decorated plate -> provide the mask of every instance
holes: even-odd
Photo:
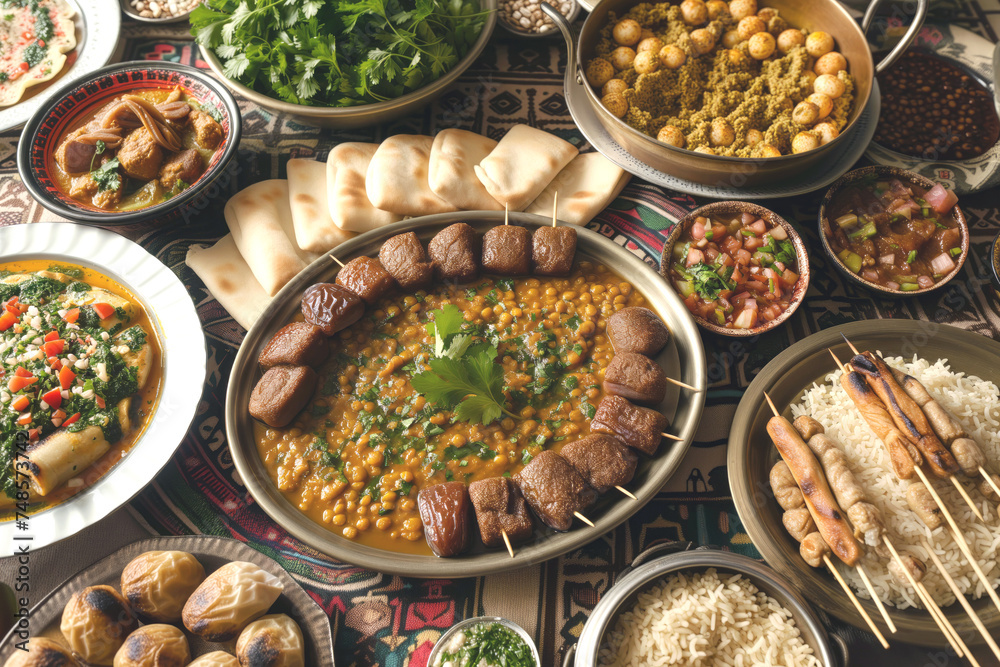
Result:
[[[200,323],[193,302],[179,279],[165,266],[135,243],[108,231],[66,223],[36,223],[0,227],[0,242],[5,262],[38,259],[87,267],[109,277],[133,294],[143,306],[162,346],[162,376],[158,402],[144,432],[128,453],[91,486],[55,505],[35,513],[0,522],[0,540],[9,545],[24,539],[35,550],[59,541],[102,519],[126,503],[146,485],[167,462],[185,435],[201,396],[206,366],[205,345]]]

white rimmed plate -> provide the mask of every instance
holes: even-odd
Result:
[[[14,520],[0,522],[0,544],[12,545],[15,538],[31,537],[30,546],[35,550],[59,541],[99,521],[126,503],[152,480],[169,459],[185,435],[201,396],[206,367],[206,355],[204,337],[194,304],[180,280],[156,258],[134,242],[105,230],[67,223],[36,223],[0,227],[0,244],[5,262],[41,259],[86,266],[106,275],[130,290],[142,303],[157,333],[162,349],[163,377],[158,404],[145,431],[129,453],[91,487],[54,506],[29,517],[27,530],[17,530]]]
[[[41,86],[42,90],[28,87],[22,100],[8,107],[0,107],[0,132],[4,132],[21,126],[68,82],[86,75],[109,63],[117,47],[121,31],[121,10],[118,0],[66,0],[78,12],[74,18],[77,32],[77,45],[74,50],[66,54],[68,59],[76,55],[76,61],[64,66],[66,70]]]

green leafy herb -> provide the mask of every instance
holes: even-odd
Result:
[[[537,667],[528,645],[517,635],[506,627],[498,623],[483,623],[466,631],[465,640],[455,653],[443,652],[440,657],[443,661],[458,665],[501,665],[505,667]]]
[[[956,247],[949,250],[949,254],[953,257],[959,256],[962,252],[962,248],[960,247]]]
[[[97,169],[90,172],[90,176],[98,186],[98,192],[111,191],[117,191],[121,185],[121,178],[117,171],[120,164],[116,156]]]
[[[90,171],[93,172],[94,170],[94,164],[97,157],[105,152],[106,146],[105,142],[101,140],[97,140],[95,143],[95,151],[92,157],[90,165]]]
[[[698,263],[687,269],[691,277],[694,290],[704,299],[711,300],[718,298],[721,291],[734,289],[734,285],[724,278],[714,269],[709,265],[702,263]]]
[[[505,408],[505,397],[503,391],[503,370],[495,361],[498,350],[487,344],[481,343],[470,347],[460,359],[445,357],[432,359],[429,363],[431,370],[414,375],[410,384],[430,401],[446,408],[454,409],[456,420],[489,424],[504,414],[514,418],[519,417]]]
[[[915,260],[917,256],[917,251],[915,250],[911,250],[908,254],[905,261],[908,264],[912,264]]]
[[[489,449],[483,441],[475,441],[459,447],[451,446],[446,446],[444,454],[446,459],[452,461],[464,458],[471,455],[475,455],[483,460],[488,460],[493,459],[496,455],[496,451]]]

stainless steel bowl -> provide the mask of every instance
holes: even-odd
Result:
[[[426,666],[433,667],[437,656],[456,633],[479,624],[490,623],[496,623],[504,626],[522,638],[530,649],[535,662],[535,667],[541,667],[541,662],[537,648],[531,636],[519,625],[502,617],[490,616],[480,616],[467,619],[456,624],[444,633],[437,641],[427,659]]]
[[[665,543],[652,547],[638,556],[631,567],[622,572],[613,586],[600,600],[586,622],[575,648],[567,652],[563,667],[597,667],[600,648],[608,631],[613,628],[621,614],[633,608],[639,595],[659,579],[680,571],[691,573],[713,568],[721,573],[742,574],[762,591],[773,598],[790,612],[805,643],[811,646],[820,662],[828,667],[846,667],[848,660],[846,644],[838,637],[827,632],[816,612],[812,609],[804,597],[791,583],[766,566],[746,556],[712,549],[690,549],[691,543]],[[659,557],[663,553],[671,554]]]
[[[352,129],[382,124],[412,113],[436,99],[470,67],[483,51],[495,28],[497,20],[497,0],[480,0],[482,10],[488,12],[481,33],[466,55],[455,66],[442,76],[423,87],[395,99],[377,103],[348,107],[325,107],[293,104],[269,97],[225,76],[222,64],[212,50],[207,48],[202,49],[202,56],[212,70],[231,91],[272,112],[288,114],[292,119],[308,125],[338,129]]]
[[[584,84],[588,100],[601,124],[616,142],[642,162],[664,173],[701,184],[743,187],[772,184],[823,164],[853,130],[867,103],[875,81],[875,74],[893,63],[912,41],[922,24],[927,8],[927,0],[918,0],[912,23],[905,36],[882,61],[875,65],[865,35],[882,0],[872,0],[860,28],[844,7],[835,0],[817,0],[810,2],[795,0],[767,0],[767,6],[775,8],[792,26],[829,32],[836,39],[838,50],[848,59],[849,69],[855,81],[855,100],[848,123],[838,137],[813,151],[771,158],[743,158],[703,154],[670,146],[631,127],[606,109],[591,86]],[[610,12],[620,16],[636,4],[638,0],[600,0],[584,23],[578,39],[573,38],[568,23],[551,7],[542,7],[562,31],[568,46],[567,87],[572,80],[585,81],[583,74],[600,38],[601,29],[610,22]]]
[[[683,440],[675,443],[664,442],[655,458],[643,457],[629,488],[639,500],[632,500],[621,494],[605,494],[588,514],[595,527],[579,525],[569,532],[536,531],[531,541],[518,546],[512,559],[504,549],[487,549],[480,543],[459,557],[448,558],[400,553],[365,546],[338,535],[308,518],[283,496],[271,479],[259,456],[248,411],[249,396],[261,374],[256,360],[267,341],[300,310],[301,294],[307,286],[322,281],[332,282],[340,267],[329,254],[316,261],[284,287],[246,336],[235,359],[228,386],[226,404],[226,429],[230,450],[240,476],[252,496],[276,523],[316,550],[342,561],[382,572],[418,577],[480,576],[525,567],[562,555],[611,531],[650,501],[677,470],[695,435],[704,405],[707,383],[705,355],[697,329],[676,293],[665,285],[655,270],[609,239],[586,228],[578,228],[577,255],[603,263],[631,282],[665,321],[672,334],[671,342],[656,358],[667,374],[699,389],[694,393],[671,385],[659,409],[670,421],[672,432]],[[397,234],[414,231],[424,244],[442,228],[457,222],[467,222],[479,232],[503,223],[504,212],[484,211],[441,214],[416,218],[360,235],[337,247],[337,260],[346,261],[359,255],[376,256],[384,240]],[[510,223],[535,228],[552,223],[550,218],[522,213],[510,213]]]

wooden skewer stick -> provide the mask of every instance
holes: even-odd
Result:
[[[553,203],[553,219],[552,226],[555,228],[557,225],[557,207],[558,193],[557,190],[554,194]]]
[[[501,529],[501,534],[507,549],[509,553],[511,558],[514,558],[514,551],[508,536],[505,530]]]
[[[586,524],[592,527],[596,526],[587,518],[579,512],[574,511],[573,514],[579,519]]]
[[[661,436],[671,440],[678,441],[683,441],[683,438],[664,432],[663,433],[662,431]]]
[[[987,470],[986,470],[981,466],[979,466],[979,471],[989,485],[1000,498],[1000,486],[998,486],[996,482]]]
[[[639,500],[636,496],[626,489],[620,486],[616,485],[615,488],[628,497],[634,500]]]
[[[768,404],[772,410],[774,416],[780,416],[779,412],[776,408],[772,400],[767,393],[768,392],[763,392],[766,400]]]
[[[960,603],[979,631],[985,641],[1000,662],[1000,649],[988,630],[986,629],[978,615],[969,603],[964,594],[961,593],[956,583],[939,558],[925,537],[921,537],[922,543],[945,580],[948,584],[956,598]]]
[[[860,561],[856,566],[856,570],[869,593],[872,599],[879,611],[891,633],[895,634],[897,629],[882,601],[876,593],[868,575]]]
[[[345,265],[345,264],[335,256],[331,254],[331,255],[328,256],[335,261],[342,269]]]
[[[508,205],[509,204],[505,203],[505,213],[504,226],[509,225],[509,210]]]
[[[889,644],[880,630],[875,624],[868,613],[861,604],[851,588],[843,578],[839,571],[831,561],[828,554],[823,554],[823,561],[845,592],[865,621],[872,632],[878,639],[884,649],[889,649]]]
[[[695,392],[700,391],[695,387],[690,385],[674,379],[667,377],[668,382],[675,385]]]

